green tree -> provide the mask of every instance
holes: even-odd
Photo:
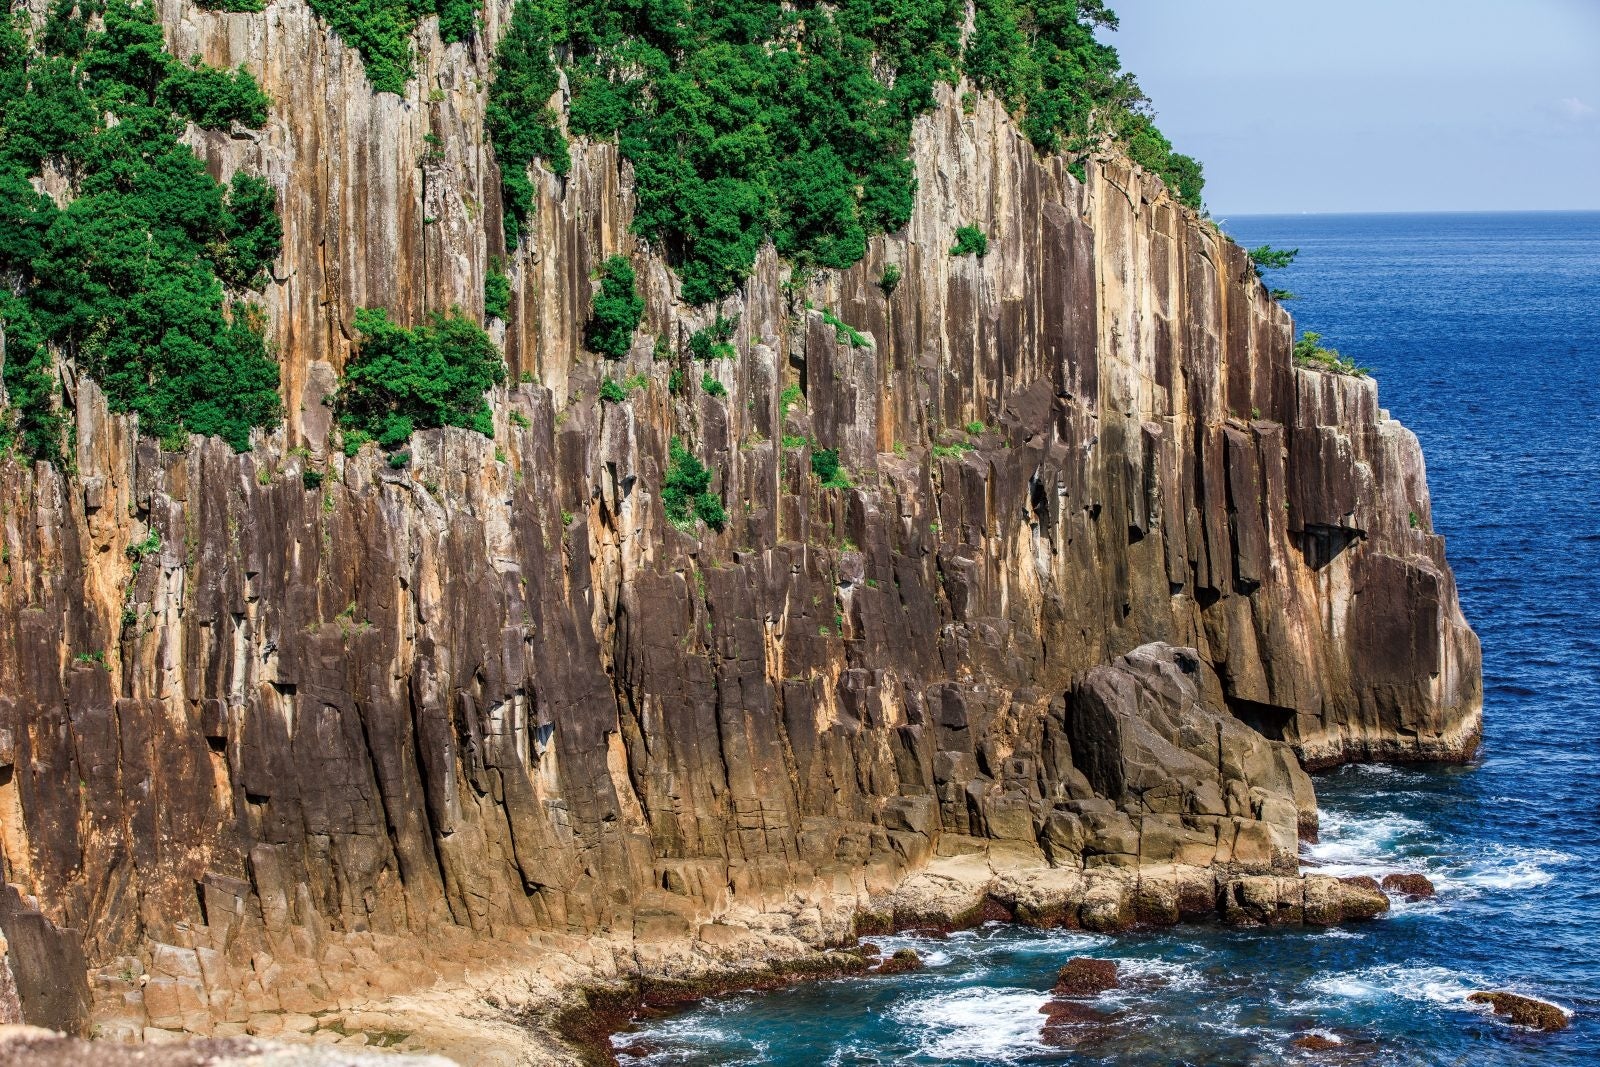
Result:
[[[626,257],[614,254],[602,264],[599,274],[601,286],[594,298],[591,317],[586,328],[586,344],[591,350],[612,358],[623,358],[631,348],[633,335],[643,318],[645,303],[635,290],[635,272]]]
[[[520,0],[513,9],[511,23],[497,50],[485,121],[500,167],[506,244],[516,246],[535,201],[535,190],[528,176],[528,169],[537,158],[544,158],[554,174],[567,174],[571,160],[550,101],[560,84],[552,51],[559,39],[564,10],[561,0]]]
[[[347,366],[335,402],[339,424],[344,431],[355,431],[389,449],[404,445],[414,430],[449,426],[464,427],[492,437],[492,415],[484,394],[505,379],[505,366],[498,350],[481,327],[455,309],[448,315],[436,313],[417,328],[404,328],[392,322],[383,308],[357,310],[354,324],[362,336],[357,354]]]
[[[662,494],[664,510],[669,521],[681,529],[689,528],[697,517],[715,530],[722,529],[726,521],[726,514],[720,497],[710,491],[711,473],[700,460],[686,449],[675,435],[669,441],[669,463],[664,479]]]
[[[112,411],[137,413],[141,432],[164,438],[189,433],[218,435],[240,450],[248,448],[251,430],[281,418],[277,365],[267,356],[260,314],[245,294],[261,284],[282,240],[270,187],[243,173],[224,188],[180,139],[186,120],[213,125],[263,122],[268,101],[248,73],[182,65],[167,53],[151,5],[120,0],[81,5],[57,0],[37,35],[20,14],[0,19],[0,273],[10,280],[0,307],[8,348],[4,377],[12,408],[5,420],[14,443],[35,458],[59,458],[66,420],[57,383],[55,352],[75,360],[79,371],[99,381]],[[32,191],[46,160],[70,188],[65,208]]]

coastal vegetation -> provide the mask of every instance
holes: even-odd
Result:
[[[416,328],[397,326],[382,308],[358,309],[354,323],[362,336],[357,354],[347,366],[334,402],[347,453],[352,454],[364,441],[375,440],[386,450],[404,446],[414,430],[450,426],[464,427],[492,437],[492,415],[484,393],[505,380],[505,365],[497,348],[478,324],[455,309],[448,314],[436,314]]]
[[[952,256],[976,255],[981,258],[988,253],[988,237],[977,225],[970,224],[959,227],[955,233],[955,243],[949,251]]]
[[[748,274],[764,239],[800,268],[845,268],[862,258],[870,235],[900,229],[909,219],[916,190],[909,138],[913,119],[933,106],[935,87],[965,75],[1002,98],[1040,151],[1066,151],[1079,161],[1112,143],[1165,180],[1180,199],[1198,209],[1203,181],[1199,164],[1175,151],[1153,123],[1146,98],[1095,30],[1116,27],[1116,16],[1099,0],[985,0],[977,5],[974,33],[962,48],[963,6],[953,0],[845,0],[827,7],[792,7],[773,0],[738,0],[716,5],[660,4],[629,0],[523,0],[498,55],[488,128],[500,160],[508,242],[517,241],[534,200],[527,170],[536,158],[559,175],[570,163],[551,101],[564,67],[571,95],[568,129],[575,135],[615,139],[637,175],[634,230],[664,252],[679,272],[684,301],[700,306],[731,294]],[[885,272],[885,292],[899,280]]]
[[[645,303],[636,291],[634,270],[625,256],[613,255],[604,261],[599,271],[600,289],[594,298],[591,317],[586,329],[586,344],[591,350],[614,359],[626,356],[632,344],[633,336],[643,318]]]
[[[414,73],[412,43],[418,22],[430,15],[438,15],[440,36],[447,44],[465,40],[478,28],[478,0],[307,0],[311,9],[331,27],[345,43],[360,52],[369,79],[376,91],[401,94]],[[227,7],[238,0],[223,0],[224,10],[261,10],[262,0],[243,0],[251,6]]]
[[[0,443],[38,460],[65,457],[69,426],[61,401],[57,356],[98,382],[112,411],[137,413],[141,431],[178,447],[189,433],[220,436],[238,451],[249,447],[250,431],[279,419],[278,368],[267,352],[261,313],[244,297],[262,284],[283,239],[271,186],[244,173],[223,185],[180,138],[188,121],[211,128],[261,124],[269,102],[248,72],[181,63],[167,52],[151,5],[120,0],[77,3],[57,0],[37,33],[23,10],[0,18],[0,279],[0,320],[5,336],[4,386],[11,406],[0,423]],[[68,186],[60,201],[35,189],[47,172]]]
[[[1256,277],[1264,280],[1264,271],[1285,269],[1292,264],[1298,255],[1299,249],[1277,249],[1269,245],[1263,244],[1247,252]],[[1275,299],[1281,301],[1296,299],[1295,293],[1281,288],[1269,288],[1270,295]]]
[[[1368,371],[1342,355],[1335,349],[1321,346],[1321,334],[1307,330],[1293,345],[1292,358],[1297,365],[1361,377],[1367,376]]]
[[[710,491],[711,473],[699,459],[685,448],[679,438],[674,436],[669,441],[669,464],[664,480],[662,492],[663,505],[668,520],[680,529],[690,529],[697,518],[713,529],[720,531],[726,522],[726,513],[720,497]]]

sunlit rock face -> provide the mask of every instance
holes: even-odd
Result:
[[[275,184],[287,233],[266,304],[284,380],[286,425],[240,456],[215,439],[166,453],[77,381],[76,470],[0,465],[0,831],[5,877],[92,970],[86,999],[103,1034],[220,1033],[417,988],[490,956],[514,967],[536,938],[601,973],[664,961],[730,926],[813,945],[836,940],[931,862],[977,853],[1104,882],[1113,868],[1174,864],[1208,870],[1214,908],[1230,877],[1293,877],[1295,836],[1315,829],[1306,763],[1467,758],[1478,741],[1480,665],[1431,516],[1418,441],[1379,407],[1373,381],[1293,366],[1291,320],[1257,282],[1244,252],[1129,165],[1093,164],[1081,184],[1060,158],[1040,157],[990,99],[964,111],[952,90],[916,127],[917,210],[905,231],[875,240],[862,263],[795,288],[770,248],[724,314],[738,316],[737,359],[703,365],[728,392],[670,394],[655,339],[675,348],[714,314],[676,303],[672,270],[629,234],[632,176],[612,145],[576,143],[568,177],[543,176],[530,239],[508,259],[513,309],[502,340],[512,383],[493,394],[495,438],[459,429],[418,433],[404,469],[331,447],[328,396],[352,347],[354,309],[382,305],[404,322],[455,304],[481,317],[484,273],[503,249],[494,161],[481,128],[489,50],[424,42],[406,98],[371,93],[357,58],[295,0],[249,15],[214,14],[171,0],[161,6],[173,53],[252,69],[276,103],[260,135],[195,134],[194,146],[221,177],[245,167]],[[648,312],[626,360],[604,361],[581,344],[597,265],[616,252],[632,257]],[[660,491],[673,435],[707,463],[729,516],[724,530],[678,530],[665,520]],[[836,448],[852,486],[827,488],[810,471],[810,448]],[[974,222],[990,236],[987,256],[950,256],[955,228]],[[620,405],[597,401],[599,381],[641,374],[651,383]],[[508,8],[489,5],[484,39],[498,35]],[[822,318],[825,310],[866,337],[859,346]],[[877,284],[888,263],[903,269],[892,295]],[[1195,889],[1174,881],[1166,914]],[[1137,919],[1137,888],[1114,908]],[[1240,915],[1259,903],[1234,884]]]

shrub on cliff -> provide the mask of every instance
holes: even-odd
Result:
[[[720,498],[709,491],[711,473],[698,458],[684,448],[679,438],[675,436],[669,441],[669,465],[665,474],[662,495],[664,510],[669,521],[681,529],[688,529],[697,518],[716,530],[721,530],[726,523],[726,513]]]
[[[635,274],[627,257],[614,255],[604,261],[600,270],[600,290],[594,297],[591,317],[586,328],[586,344],[593,351],[612,358],[623,358],[631,348],[633,335],[643,318],[645,303],[635,289]]]
[[[251,429],[279,419],[278,368],[267,356],[260,315],[241,295],[262,283],[282,241],[272,190],[263,181],[242,173],[224,188],[180,139],[186,118],[207,125],[262,121],[267,101],[247,72],[183,66],[164,50],[162,31],[149,4],[110,0],[99,8],[99,29],[87,19],[97,9],[57,3],[37,34],[24,16],[0,17],[0,274],[10,279],[0,310],[8,344],[3,376],[13,409],[6,419],[14,442],[35,458],[59,458],[67,420],[56,383],[57,353],[100,384],[112,411],[138,413],[141,432],[169,440],[195,433],[221,436],[237,449],[248,448]],[[66,206],[34,192],[30,180],[43,175],[47,158],[53,173],[69,180]]]
[[[727,318],[719,314],[710,325],[691,334],[688,345],[691,354],[696,360],[707,361],[718,359],[736,359],[737,351],[732,341],[738,322],[738,317]]]
[[[814,449],[811,456],[811,470],[821,481],[822,485],[827,488],[849,488],[852,483],[841,465],[837,449]]]
[[[509,278],[498,265],[490,267],[485,277],[484,292],[484,304],[486,317],[497,318],[503,321],[509,317],[511,290]]]
[[[975,255],[981,258],[988,253],[988,237],[977,225],[965,225],[956,229],[954,246],[948,251],[951,256]]]
[[[357,354],[348,364],[335,401],[339,426],[346,432],[369,436],[387,449],[403,445],[414,430],[456,425],[492,436],[493,428],[485,392],[505,380],[505,366],[498,350],[481,327],[455,309],[448,315],[435,313],[423,325],[408,329],[392,322],[384,309],[358,309],[354,324],[362,336]]]
[[[1118,17],[1100,0],[976,0],[973,31],[964,56],[964,69],[978,87],[995,92],[1019,118],[1024,133],[1044,152],[1062,151],[1081,158],[1098,150],[1102,136],[1109,136],[1139,165],[1161,176],[1177,199],[1199,210],[1203,185],[1202,167],[1193,158],[1176,153],[1149,117],[1149,102],[1130,73],[1121,70],[1116,50],[1094,37],[1097,29],[1116,29]]]
[[[701,305],[731,293],[749,271],[764,239],[770,237],[783,255],[800,262],[842,268],[861,258],[871,233],[900,228],[910,216],[915,185],[908,155],[911,119],[932,105],[932,86],[955,75],[962,9],[955,0],[848,0],[830,7],[789,8],[772,0],[748,0],[736,5],[636,5],[615,0],[571,0],[565,20],[551,18],[520,47],[543,79],[514,113],[536,122],[554,84],[553,49],[563,52],[571,92],[570,128],[581,136],[615,136],[638,176],[634,230],[662,247],[679,269],[684,300]],[[513,172],[506,188],[513,201],[522,199]]]
[[[1321,346],[1321,334],[1307,330],[1293,345],[1292,356],[1295,363],[1302,366],[1362,377],[1368,373],[1366,369],[1358,366],[1353,361],[1342,356],[1338,350]]]
[[[258,127],[265,124],[271,101],[243,66],[231,72],[197,64],[192,67],[175,67],[162,85],[162,94],[171,110],[187,116],[199,126],[207,128],[225,128],[235,122],[248,127]]]
[[[559,174],[568,162],[550,99],[559,83],[558,55],[570,90],[569,129],[580,136],[614,138],[636,175],[634,230],[664,252],[680,273],[683,300],[699,306],[729,296],[748,274],[765,239],[795,265],[845,269],[861,258],[872,234],[900,229],[910,218],[917,184],[909,154],[913,120],[933,105],[935,84],[955,82],[963,65],[979,84],[1001,95],[1039,148],[1086,154],[1107,135],[1168,181],[1178,196],[1198,207],[1201,183],[1199,164],[1173,152],[1145,113],[1145,98],[1093,32],[1116,21],[1098,0],[979,0],[976,30],[962,55],[963,4],[954,0],[844,0],[825,6],[746,0],[733,4],[643,4],[630,0],[519,0],[498,59],[488,124],[500,159],[508,241],[515,243],[533,199],[526,166],[540,156]]]

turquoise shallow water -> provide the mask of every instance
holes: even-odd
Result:
[[[1300,293],[1295,317],[1377,375],[1383,404],[1419,434],[1427,454],[1436,528],[1446,534],[1466,613],[1483,641],[1486,696],[1484,756],[1470,767],[1348,767],[1317,779],[1324,833],[1306,857],[1339,874],[1423,870],[1440,886],[1436,901],[1399,907],[1384,920],[1329,932],[1255,931],[1203,927],[1109,937],[993,926],[944,939],[881,938],[886,948],[913,945],[931,965],[915,976],[817,983],[770,994],[722,998],[618,1038],[649,1053],[623,1063],[717,1065],[1036,1064],[1600,1064],[1600,613],[1600,214],[1234,217],[1224,227],[1243,242],[1301,248],[1300,261],[1270,281]],[[1116,958],[1129,982],[1095,1004],[1111,1018],[1071,1051],[1040,1046],[1041,1006],[1056,969],[1073,954]],[[1576,1012],[1571,1029],[1537,1036],[1502,1025],[1464,1000],[1469,990],[1510,987],[1555,1000]],[[1315,1030],[1344,1040],[1340,1053],[1301,1053],[1288,1042]]]

